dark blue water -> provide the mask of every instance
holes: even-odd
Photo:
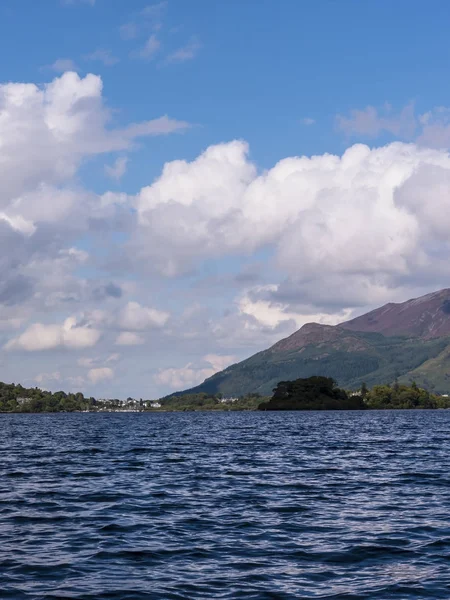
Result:
[[[282,413],[212,413],[0,415],[0,599],[212,599],[275,599],[450,598],[450,411]]]

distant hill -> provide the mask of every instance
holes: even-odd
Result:
[[[178,393],[222,393],[226,395],[240,395],[255,392],[265,395],[270,394],[278,382],[319,375],[335,379],[342,388],[357,389],[363,381],[370,385],[392,382],[396,379],[406,383],[413,381],[427,389],[440,393],[450,393],[450,288],[402,303],[391,303],[352,320],[336,326],[331,326],[309,323],[290,336],[278,342],[270,348],[257,354],[214,375],[198,386]]]

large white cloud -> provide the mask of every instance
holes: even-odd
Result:
[[[188,128],[187,122],[170,119],[166,116],[151,120],[122,127],[110,128],[111,112],[105,105],[102,96],[102,79],[91,73],[82,78],[74,72],[68,72],[43,86],[21,83],[9,83],[0,85],[0,208],[8,205],[24,193],[36,190],[40,184],[57,185],[71,178],[84,157],[101,153],[129,149],[135,137],[164,134]]]
[[[5,348],[9,350],[20,349],[28,351],[33,351],[50,350],[60,347],[64,347],[70,349],[80,349],[94,346],[99,340],[101,333],[96,329],[84,326],[78,326],[75,318],[72,317],[65,320],[62,325],[54,324],[47,324],[35,323],[31,325],[21,334],[7,343]]]
[[[314,303],[313,288],[329,281],[328,295],[341,289],[345,277],[359,277],[367,293],[360,300],[367,303],[372,288],[381,286],[386,289],[419,280],[431,269],[436,269],[437,238],[446,244],[450,239],[449,187],[450,159],[447,152],[397,142],[374,150],[360,143],[348,149],[342,157],[330,155],[285,158],[268,171],[259,174],[247,157],[246,143],[234,141],[209,148],[193,162],[175,161],[166,165],[160,178],[138,194],[136,202],[139,218],[139,233],[135,256],[146,257],[150,265],[167,275],[175,275],[188,269],[203,259],[233,254],[248,254],[265,247],[272,247],[275,264],[284,277],[295,278]]]

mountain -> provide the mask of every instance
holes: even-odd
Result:
[[[391,303],[340,325],[347,330],[366,332],[377,332],[387,336],[399,335],[427,339],[450,336],[450,289],[445,289],[402,303]]]
[[[391,303],[352,320],[333,326],[310,323],[305,325],[296,332],[267,349],[210,377],[198,386],[176,394],[204,392],[238,396],[255,391],[263,395],[270,394],[279,381],[320,375],[334,378],[342,388],[357,389],[365,381],[369,386],[379,383],[389,383],[397,379],[402,382],[416,381],[418,385],[439,393],[450,393],[450,289],[445,289],[402,303]]]

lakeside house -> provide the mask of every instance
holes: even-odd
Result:
[[[219,403],[224,404],[228,404],[233,403],[238,401],[238,398],[236,397],[230,397],[226,398],[223,398],[219,399]]]
[[[32,398],[30,397],[18,397],[16,400],[19,406],[21,406],[28,403],[32,401]]]

